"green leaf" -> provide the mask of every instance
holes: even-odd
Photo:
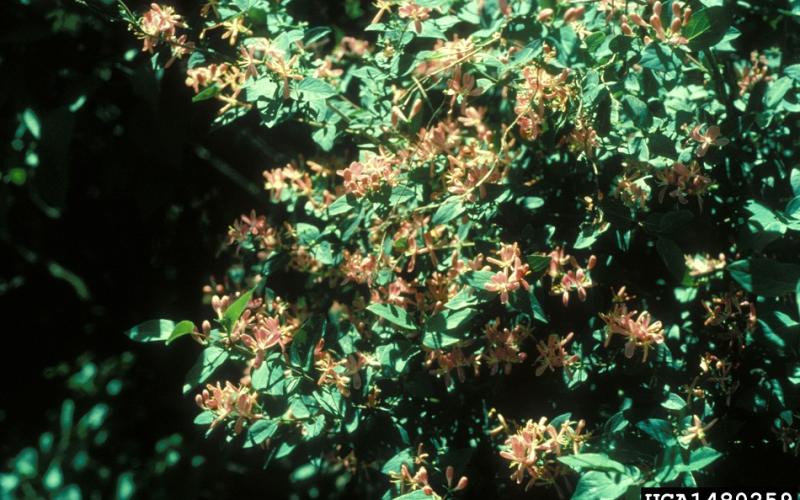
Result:
[[[702,469],[709,465],[721,457],[721,453],[710,447],[702,447],[691,452],[688,463],[682,468],[686,471],[694,471]]]
[[[734,280],[748,292],[769,297],[779,296],[795,292],[798,280],[800,280],[800,265],[783,263],[764,258],[752,258],[733,262],[727,268]]]
[[[795,196],[800,196],[800,168],[793,168],[790,174],[790,183],[792,191]]]
[[[800,196],[796,196],[796,197],[789,201],[786,206],[784,210],[784,215],[788,218],[800,220]]]
[[[478,303],[477,297],[473,294],[470,288],[464,287],[452,298],[443,306],[446,308],[452,310],[458,310],[477,305]]]
[[[625,113],[631,120],[636,127],[643,129],[649,126],[650,116],[646,103],[645,103],[636,97],[631,95],[626,95],[621,99]]]
[[[130,339],[139,342],[151,342],[168,341],[175,328],[175,323],[169,320],[162,319],[147,321],[136,326],[125,332]]]
[[[661,237],[657,239],[656,248],[667,268],[672,275],[678,282],[682,282],[685,272],[685,261],[684,256],[679,246],[672,239]]]
[[[491,271],[486,271],[483,270],[479,271],[471,271],[464,273],[461,277],[462,280],[471,287],[480,290],[485,290],[486,284],[489,283],[492,277],[495,273]]]
[[[213,98],[220,93],[220,88],[215,84],[214,84],[204,89],[192,97],[192,102],[195,103],[203,101]]]
[[[548,319],[541,304],[535,294],[535,290],[539,288],[538,286],[531,286],[528,293],[531,307],[531,312],[534,318],[535,319],[544,323],[548,323]]]
[[[449,198],[439,206],[432,217],[431,224],[434,226],[447,223],[455,219],[464,213],[465,209],[462,198],[455,196]]]
[[[584,471],[591,470],[612,471],[621,473],[625,473],[626,470],[624,465],[610,458],[606,454],[598,453],[583,453],[576,455],[570,455],[558,457],[558,461],[566,465],[579,473]]]
[[[248,304],[254,291],[250,290],[243,294],[226,309],[223,315],[221,322],[227,332],[231,331],[234,324],[238,321]]]
[[[613,500],[625,494],[629,487],[634,484],[634,479],[630,476],[618,473],[611,473],[599,471],[589,471],[581,476],[572,497],[572,500],[595,500],[599,499],[608,500]]]
[[[526,261],[530,268],[532,274],[537,275],[548,269],[552,258],[548,255],[538,255],[534,254],[526,257]]]
[[[402,465],[413,466],[415,456],[410,448],[402,450],[387,461],[381,469],[381,472],[386,475],[389,475],[393,473],[399,473]]]
[[[586,249],[591,247],[597,241],[599,237],[607,231],[610,226],[611,225],[606,223],[598,227],[598,226],[591,224],[583,225],[573,246],[576,249]]]
[[[187,375],[183,390],[184,394],[188,393],[194,387],[204,382],[228,359],[229,355],[228,351],[221,347],[217,346],[208,346],[201,354],[197,361],[190,370]]]
[[[677,442],[672,430],[671,424],[667,420],[653,418],[642,421],[637,424],[637,427],[654,439],[665,446],[671,446]]]
[[[671,48],[663,46],[656,42],[652,42],[643,50],[639,63],[644,68],[651,69],[660,72],[667,71],[679,67],[680,61],[675,55]]]
[[[38,117],[32,109],[28,108],[23,111],[22,116],[22,120],[26,127],[33,137],[37,140],[41,138],[41,123]]]
[[[629,422],[624,415],[624,409],[615,414],[610,417],[607,421],[604,426],[604,432],[612,434],[619,432],[623,430],[628,426]]]
[[[383,304],[375,303],[367,307],[367,310],[386,320],[386,321],[395,326],[400,328],[413,331],[417,329],[416,325],[412,321],[409,315],[404,309],[392,304]]]
[[[309,224],[300,222],[295,225],[298,243],[304,246],[311,246],[320,238],[321,232],[316,226]]]
[[[764,103],[767,108],[774,108],[779,105],[789,90],[791,90],[794,84],[791,78],[787,77],[782,77],[770,84],[764,96]]]
[[[393,498],[393,500],[429,500],[433,497],[425,494],[423,490],[419,489]]]
[[[715,6],[701,9],[693,13],[688,24],[681,28],[681,34],[689,40],[689,47],[694,50],[711,47],[715,45],[721,41],[729,29],[731,22],[730,10],[721,6]]]
[[[784,68],[784,75],[788,76],[798,82],[800,82],[800,64],[793,64]]]
[[[679,411],[683,409],[686,405],[686,401],[678,395],[673,393],[669,393],[667,400],[661,403],[661,406],[670,410]]]
[[[463,339],[458,335],[476,314],[475,310],[467,308],[456,310],[444,310],[431,317],[426,323],[426,330],[423,337],[423,345],[430,348],[437,349],[447,347],[459,342]]]
[[[322,80],[315,78],[305,78],[297,85],[296,90],[301,93],[306,100],[324,100],[337,94],[336,89]]]
[[[258,391],[263,391],[272,396],[282,396],[285,392],[285,384],[286,380],[283,368],[278,361],[282,357],[280,353],[274,353],[265,359],[261,366],[252,372],[251,379],[251,383],[253,388]]]
[[[247,442],[253,446],[259,445],[274,435],[278,428],[278,424],[274,421],[269,419],[261,419],[252,424],[247,431]]]
[[[328,206],[327,211],[329,216],[335,216],[344,214],[360,207],[358,201],[351,193],[338,198]]]
[[[166,341],[167,346],[176,339],[194,332],[195,326],[193,322],[188,320],[185,320],[180,322],[176,325]]]
[[[322,150],[327,152],[332,150],[338,133],[336,125],[329,122],[323,127],[315,131],[312,135],[312,139],[319,145]]]

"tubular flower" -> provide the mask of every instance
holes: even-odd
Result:
[[[701,124],[695,127],[691,132],[691,138],[700,144],[699,145],[694,153],[700,158],[704,157],[712,146],[721,147],[725,146],[730,142],[728,139],[721,136],[721,132],[719,127],[715,125],[709,126],[704,133],[701,131],[705,125]]]
[[[606,339],[604,345],[608,346],[614,334],[619,334],[628,339],[625,345],[625,357],[632,358],[637,347],[641,347],[643,351],[642,362],[646,362],[650,349],[654,346],[664,342],[664,333],[662,323],[658,321],[651,323],[651,315],[645,311],[634,319],[635,311],[628,311],[626,303],[617,303],[608,314],[599,314],[606,324]]]
[[[256,355],[253,364],[253,368],[259,368],[264,360],[267,351],[272,347],[276,345],[283,347],[282,339],[283,333],[279,321],[277,317],[260,318],[259,323],[252,329],[250,334],[244,334],[241,338],[242,342]]]
[[[707,445],[706,432],[719,420],[716,418],[704,426],[701,418],[696,415],[692,415],[692,425],[685,429],[682,435],[678,439],[679,443],[685,447],[689,446],[692,442],[696,440],[700,441],[703,445]]]
[[[524,427],[518,428],[516,432],[505,440],[505,448],[499,455],[510,462],[508,467],[515,470],[510,477],[520,485],[528,476],[529,479],[525,487],[526,491],[536,483],[551,483],[564,472],[563,466],[555,459],[565,454],[577,453],[586,437],[580,434],[586,425],[583,420],[577,422],[565,421],[558,429],[551,424],[547,424],[547,417],[542,417],[537,423],[529,419]]]
[[[517,325],[513,329],[505,328],[500,329],[500,319],[498,318],[486,324],[484,328],[484,333],[486,337],[486,346],[479,358],[481,362],[486,362],[490,368],[490,374],[495,375],[502,365],[503,371],[506,375],[510,374],[513,364],[517,364],[522,362],[527,358],[527,354],[520,351],[520,344],[523,339],[529,335],[528,330],[521,325]]]
[[[241,385],[236,387],[227,380],[223,388],[219,382],[215,385],[208,384],[206,388],[195,397],[196,404],[202,409],[212,412],[215,418],[210,425],[212,429],[228,418],[236,418],[234,430],[238,435],[241,431],[245,422],[258,419],[262,416],[256,413],[258,394],[248,387]]]
[[[569,304],[570,292],[576,292],[580,301],[585,301],[587,297],[587,290],[594,286],[589,273],[595,266],[597,260],[595,256],[591,255],[588,260],[585,268],[582,268],[574,257],[564,253],[563,249],[557,248],[550,253],[550,261],[548,273],[552,281],[550,292],[551,295],[561,295],[563,304],[565,307]]]
[[[520,257],[520,251],[517,243],[509,245],[504,245],[497,252],[499,259],[491,257],[487,258],[487,261],[501,268],[496,272],[485,286],[485,290],[500,294],[501,302],[506,304],[509,299],[509,293],[521,287],[526,290],[530,289],[528,282],[524,279],[530,272],[529,264],[523,264]]]
[[[345,190],[349,193],[352,193],[359,197],[363,197],[385,185],[394,185],[398,173],[397,164],[397,160],[391,156],[380,154],[375,154],[370,156],[363,162],[356,161],[351,163],[350,166],[345,169],[337,171],[337,175],[343,177]]]
[[[579,356],[570,354],[564,347],[572,340],[574,333],[570,332],[567,336],[562,339],[559,335],[555,334],[549,335],[547,341],[538,341],[537,348],[539,355],[535,361],[538,365],[535,372],[536,376],[540,376],[548,369],[553,372],[558,368],[564,368],[569,375],[569,366],[579,361]]]
[[[399,8],[398,13],[401,18],[408,18],[413,22],[415,31],[418,33],[422,33],[422,22],[428,19],[431,11],[429,8],[420,6],[413,1],[410,1]]]
[[[182,28],[187,27],[181,16],[177,14],[173,8],[152,3],[149,10],[139,19],[137,36],[143,41],[142,51],[153,52],[156,46],[163,41],[169,43],[177,43],[176,32],[177,28]]]

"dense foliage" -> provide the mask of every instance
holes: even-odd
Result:
[[[704,483],[706,470],[745,460],[754,444],[767,441],[773,462],[796,468],[800,447],[799,396],[800,171],[792,162],[795,157],[800,66],[796,62],[798,6],[734,2],[439,0],[379,1],[352,33],[309,25],[291,0],[218,0],[184,10],[157,3],[137,14],[121,3],[120,14],[151,58],[154,72],[184,71],[195,100],[216,102],[215,127],[250,127],[254,115],[265,130],[294,121],[311,140],[288,163],[263,172],[269,207],[238,218],[228,230],[230,269],[205,288],[214,317],[204,321],[151,320],[127,332],[133,340],[170,342],[187,335],[203,347],[183,386],[200,408],[195,422],[272,462],[290,464],[292,482],[325,484],[369,497],[416,498],[536,489],[574,498],[615,498],[652,485]],[[779,470],[760,481],[788,481]]]

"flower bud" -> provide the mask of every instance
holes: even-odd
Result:
[[[689,25],[688,24],[691,19],[692,14],[692,10],[691,7],[687,7],[683,12],[683,26]]]
[[[454,476],[454,468],[451,466],[447,466],[445,473],[446,478],[448,486],[448,487],[452,485],[452,483]]]
[[[621,28],[624,35],[629,36],[633,36],[633,32],[631,28],[628,24],[623,22],[621,25]]]
[[[555,11],[551,8],[545,8],[540,11],[537,17],[537,21],[542,22],[548,20],[553,16],[554,12]]]
[[[428,485],[427,485],[423,487],[422,490],[425,495],[430,496],[433,494],[433,489]]]
[[[462,476],[459,480],[455,489],[455,491],[459,491],[465,489],[468,485],[468,479],[466,476]]]
[[[655,16],[660,17],[662,13],[662,5],[661,1],[656,1],[653,6],[653,12]]]
[[[648,25],[640,15],[636,13],[632,13],[631,15],[630,13],[630,20],[635,24],[641,27],[646,28]]]
[[[681,19],[680,17],[674,17],[671,23],[670,28],[671,32],[674,33],[678,33],[680,30],[682,24]]]
[[[680,18],[682,13],[681,12],[681,6],[682,6],[680,2],[676,1],[672,3],[672,7],[673,17],[676,18]]]

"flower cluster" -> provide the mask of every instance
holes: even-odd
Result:
[[[651,349],[664,342],[664,331],[661,321],[653,322],[649,312],[643,311],[637,316],[637,310],[628,310],[627,303],[628,297],[623,286],[617,293],[613,309],[605,314],[601,313],[600,317],[606,323],[606,333],[605,346],[608,347],[614,334],[622,335],[626,340],[624,353],[626,357],[632,358],[637,348],[643,348],[642,362],[646,362]]]
[[[505,442],[505,450],[500,452],[500,456],[509,462],[509,468],[514,469],[511,478],[521,485],[527,479],[525,490],[538,483],[546,483],[555,484],[555,480],[565,473],[565,467],[556,460],[557,457],[572,453],[577,454],[587,436],[581,434],[586,424],[583,420],[576,422],[566,420],[557,426],[547,423],[547,418],[543,417],[538,422],[529,419],[525,425],[517,428],[515,432],[510,433]],[[506,430],[508,433],[508,427],[501,415],[497,415],[502,425],[496,431]]]
[[[337,171],[337,175],[342,177],[346,191],[360,197],[375,191],[385,185],[395,185],[399,171],[399,166],[396,158],[387,154],[369,154],[365,160],[352,162],[347,168]]]
[[[657,170],[654,174],[658,184],[661,188],[658,196],[659,202],[663,202],[665,193],[669,192],[669,196],[676,199],[682,204],[687,204],[687,196],[696,196],[700,206],[702,206],[702,197],[707,191],[712,184],[712,180],[702,173],[702,168],[698,162],[692,162],[687,166],[682,163],[678,162],[669,168]]]
[[[640,28],[645,32],[644,39],[645,44],[649,44],[656,40],[674,45],[684,45],[688,43],[688,39],[680,31],[689,24],[693,12],[690,6],[685,6],[684,2],[674,1],[672,5],[672,20],[666,29],[662,17],[663,6],[661,1],[655,1],[652,5],[651,15],[647,21],[639,14],[633,13],[621,16],[621,28],[623,33],[628,36],[636,36],[632,24]]]
[[[571,332],[563,338],[556,334],[549,335],[546,341],[538,341],[537,348],[539,355],[535,361],[538,365],[536,369],[536,375],[540,376],[547,370],[554,371],[558,368],[564,368],[569,376],[569,366],[578,362],[580,358],[576,355],[572,355],[564,348],[572,339],[575,333]]]
[[[554,250],[549,254],[550,260],[548,271],[551,281],[550,293],[553,295],[560,295],[564,306],[568,306],[571,292],[575,292],[581,302],[585,301],[587,296],[587,290],[594,286],[589,272],[595,267],[597,259],[594,255],[590,256],[588,260],[585,268],[580,266],[576,258],[568,254],[565,254],[564,249],[559,247]]]
[[[196,395],[195,400],[197,404],[201,409],[211,412],[214,416],[210,426],[212,429],[229,418],[235,418],[234,432],[238,434],[242,431],[245,423],[256,420],[260,418],[257,400],[259,395],[244,385],[235,386],[227,381],[223,387],[219,382],[215,385],[208,384],[201,394]]]
[[[486,260],[499,268],[485,286],[485,290],[499,294],[502,303],[507,303],[509,299],[509,293],[521,288],[525,290],[529,290],[530,286],[525,278],[530,272],[529,264],[523,264],[520,257],[520,250],[517,243],[505,244],[496,252],[499,258],[489,257]]]
[[[520,351],[520,344],[529,334],[529,330],[522,325],[518,325],[510,329],[506,327],[501,329],[499,317],[485,325],[483,330],[486,338],[486,346],[480,356],[480,362],[489,366],[491,375],[497,374],[501,367],[506,375],[510,374],[513,364],[522,363],[527,357],[526,353]]]
[[[518,91],[514,110],[516,114],[521,136],[527,140],[536,140],[542,132],[548,111],[565,110],[569,100],[573,94],[573,90],[567,83],[570,72],[566,69],[556,75],[552,75],[544,68],[537,66],[530,66],[523,70],[524,83]]]
[[[143,42],[142,50],[152,53],[157,46],[161,43],[166,43],[173,47],[177,47],[186,44],[186,35],[177,36],[177,29],[187,27],[181,15],[178,15],[173,7],[152,3],[149,10],[138,20],[138,25],[128,25]]]

